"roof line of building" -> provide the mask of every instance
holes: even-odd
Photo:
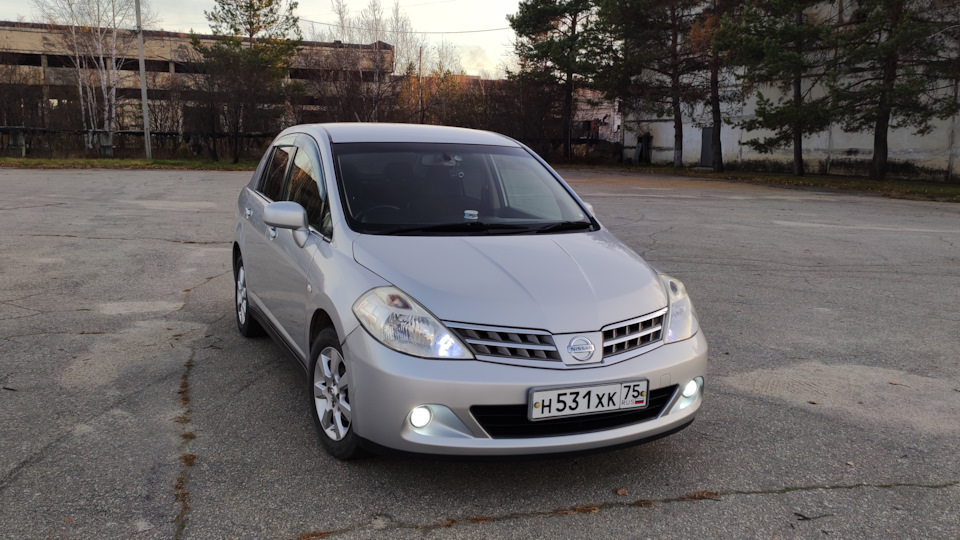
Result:
[[[330,42],[302,41],[303,46],[314,47],[341,48],[374,49],[381,50],[388,49],[392,50],[393,46],[382,41],[378,41],[370,44],[361,44],[345,43],[338,41]],[[213,40],[219,37],[212,34],[196,34],[158,30],[149,30],[145,29],[144,34],[145,38],[151,37],[158,38],[168,38],[189,39],[192,35],[196,35],[199,39]],[[0,21],[0,27],[45,30],[51,31],[61,29],[69,28],[68,26],[43,23],[22,22],[10,21]]]

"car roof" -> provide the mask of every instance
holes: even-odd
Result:
[[[318,138],[326,137],[333,143],[392,142],[413,142],[475,144],[519,147],[519,143],[505,136],[492,132],[445,126],[410,124],[373,123],[330,123],[326,124],[310,124],[295,126],[284,132],[307,132]]]

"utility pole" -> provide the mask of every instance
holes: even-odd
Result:
[[[136,22],[137,26],[138,42],[139,67],[142,105],[143,126],[144,130],[145,151],[147,159],[152,159],[152,150],[149,115],[145,68],[143,30],[141,20],[141,15],[140,0],[135,0]]]
[[[956,154],[955,149],[957,126],[957,115],[955,114],[951,119],[950,129],[948,137],[948,164],[945,179],[947,183],[954,183],[954,174],[955,158]],[[953,88],[953,93],[954,101],[957,101],[960,94],[960,81],[954,79]]]
[[[422,75],[423,45],[419,46],[418,67],[418,123],[423,125],[424,121],[423,98]]]

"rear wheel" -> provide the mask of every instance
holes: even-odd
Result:
[[[341,460],[355,459],[364,455],[359,443],[359,438],[353,429],[354,413],[351,403],[352,388],[349,383],[348,364],[343,357],[341,348],[334,328],[321,331],[311,348],[311,375],[309,389],[312,415],[321,443],[329,454]]]
[[[238,329],[241,334],[246,337],[256,337],[261,336],[265,333],[260,325],[251,315],[249,308],[246,274],[242,256],[238,254],[235,258],[234,263],[235,289],[235,312]]]

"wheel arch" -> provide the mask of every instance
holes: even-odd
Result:
[[[324,309],[316,309],[312,316],[310,325],[309,344],[308,350],[312,350],[313,345],[318,335],[326,328],[332,328],[338,335],[338,340],[341,339],[332,318],[330,316]]]

